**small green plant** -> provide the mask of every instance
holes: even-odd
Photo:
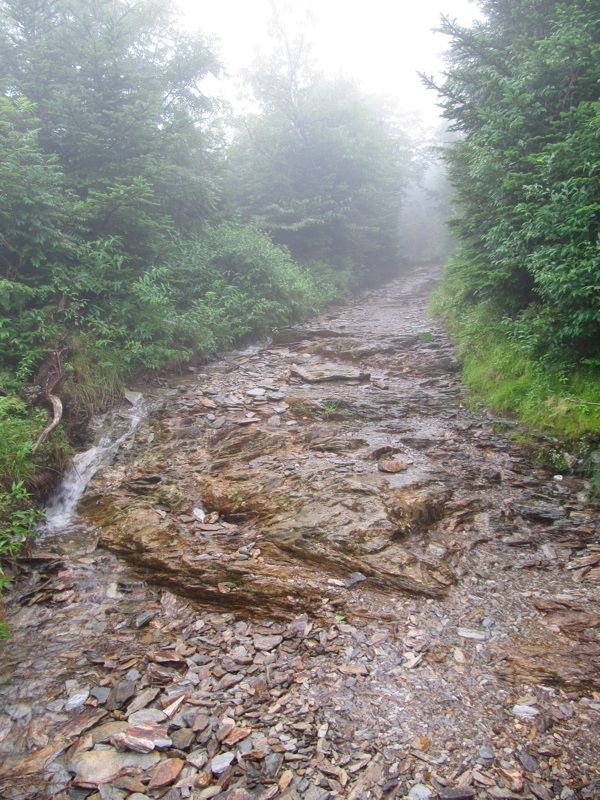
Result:
[[[36,525],[43,518],[44,514],[32,506],[30,493],[25,486],[23,481],[13,482],[10,491],[0,493],[0,560],[8,558],[13,559],[22,548],[28,537],[36,535]],[[0,576],[0,589],[5,579]],[[0,575],[3,574],[0,567]]]
[[[434,335],[430,332],[422,332],[418,334],[418,340],[422,343],[429,343],[434,340]]]
[[[334,400],[324,400],[321,405],[323,412],[327,415],[336,413],[340,413],[340,406],[338,402]]]

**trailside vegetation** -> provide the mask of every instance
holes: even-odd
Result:
[[[209,355],[250,335],[262,335],[314,313],[349,286],[388,276],[396,265],[398,204],[411,157],[403,133],[385,120],[385,111],[349,84],[308,76],[301,87],[289,84],[285,91],[299,91],[288,116],[283,92],[270,103],[258,87],[268,85],[270,73],[254,74],[262,112],[249,117],[231,145],[223,123],[223,108],[202,90],[204,77],[221,73],[218,59],[203,35],[181,31],[168,0],[0,0],[0,463],[0,557],[22,539],[22,530],[33,525],[31,492],[63,466],[69,447],[60,425],[33,451],[45,424],[44,403],[60,412],[59,393],[69,414],[82,405],[89,411],[102,406],[121,391],[125,377],[135,371],[177,366]],[[255,145],[271,150],[264,159]]]
[[[400,256],[398,231],[401,196],[415,174],[414,148],[398,121],[395,109],[380,99],[365,95],[353,82],[340,78],[330,80],[313,69],[309,49],[301,35],[290,39],[281,20],[275,20],[278,45],[268,59],[259,60],[247,74],[247,82],[259,111],[238,120],[235,138],[228,154],[231,171],[231,188],[243,219],[264,228],[275,242],[287,248],[296,261],[335,270],[338,283],[344,279],[349,286],[373,284],[389,278],[397,271]]]
[[[460,137],[444,150],[449,176],[458,200],[451,225],[459,245],[449,264],[440,306],[449,314],[461,343],[467,379],[498,407],[512,409],[534,424],[551,426],[573,437],[600,433],[600,2],[594,0],[483,0],[479,3],[485,19],[465,29],[446,17],[440,31],[451,38],[447,73],[441,86],[425,78],[439,92],[444,115]]]

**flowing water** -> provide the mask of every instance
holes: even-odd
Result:
[[[66,549],[76,549],[83,544],[88,544],[93,533],[89,526],[76,513],[77,506],[89,483],[100,468],[111,463],[122,447],[126,447],[131,440],[139,426],[156,404],[136,392],[128,392],[131,407],[128,411],[121,409],[103,415],[95,421],[96,434],[94,442],[90,448],[74,456],[71,464],[51,498],[45,510],[46,516],[38,530],[40,538],[37,544],[38,549],[47,549],[50,545],[55,552],[62,552]]]

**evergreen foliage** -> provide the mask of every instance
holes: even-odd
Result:
[[[533,358],[569,367],[577,363],[600,365],[600,4],[595,0],[481,0],[485,20],[467,30],[446,17],[440,30],[450,37],[449,69],[439,90],[445,115],[462,137],[445,151],[451,180],[460,201],[451,227],[461,243],[447,273],[447,293],[455,309],[478,303],[487,303],[487,316],[505,317],[504,332]]]

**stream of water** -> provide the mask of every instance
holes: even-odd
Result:
[[[120,410],[107,414],[99,420],[98,429],[94,443],[90,448],[74,456],[72,463],[46,507],[46,518],[39,528],[40,537],[43,542],[62,540],[66,543],[75,544],[77,538],[76,534],[89,529],[77,518],[76,510],[78,503],[90,481],[101,467],[109,464],[121,447],[130,440],[142,421],[153,407],[153,403],[139,393],[132,392],[127,394],[132,407],[128,414]]]

